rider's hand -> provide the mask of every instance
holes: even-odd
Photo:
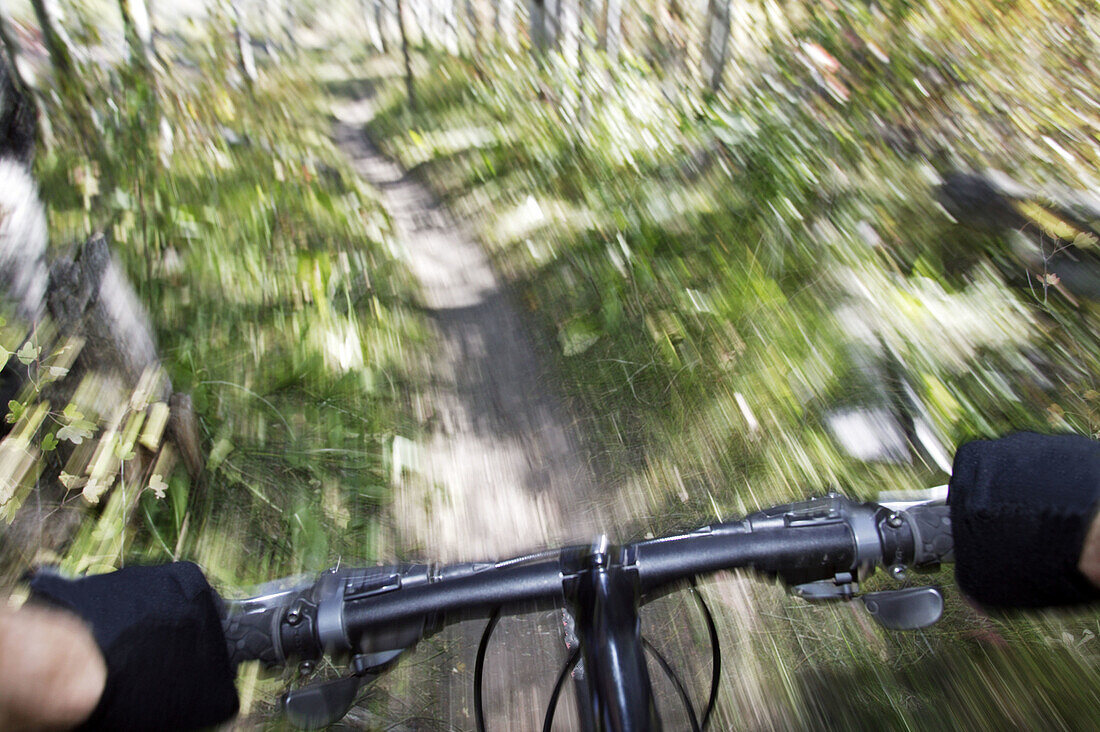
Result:
[[[1100,525],[1093,526],[1100,493],[1100,443],[1075,435],[1051,436],[1020,432],[998,440],[970,442],[959,447],[955,457],[949,492],[956,561],[956,578],[963,591],[983,605],[994,607],[1037,607],[1074,604],[1100,599]]]
[[[111,573],[70,580],[50,572],[38,572],[31,580],[32,599],[72,611],[88,624],[107,664],[106,685],[98,704],[83,729],[108,730],[184,730],[210,726],[231,718],[239,709],[234,682],[236,673],[230,662],[221,625],[218,598],[197,566],[186,562],[160,566],[127,568]]]
[[[0,730],[47,730],[70,729],[88,719],[102,695],[107,675],[106,664],[90,630],[79,618],[64,610],[29,606],[14,611],[0,606]]]

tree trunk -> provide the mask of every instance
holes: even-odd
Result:
[[[730,25],[730,0],[708,0],[708,5],[702,67],[704,81],[711,92],[717,92],[721,86],[723,74],[727,60],[729,49]]]
[[[663,61],[665,54],[665,35],[669,33],[670,29],[665,27],[667,23],[666,18],[665,0],[652,0],[650,11],[650,30],[649,45],[644,55],[655,65],[664,66]]]
[[[558,38],[562,55],[567,69],[576,69],[578,65],[578,58],[580,50],[580,26],[579,7],[581,0],[557,0]]]
[[[515,5],[514,0],[496,0],[494,4],[494,30],[497,37],[508,50],[515,50],[517,46],[515,18]]]
[[[405,72],[405,80],[408,102],[410,109],[416,109],[416,104],[415,89],[407,30],[404,13],[404,0],[396,0],[396,10],[399,28]]]
[[[236,43],[238,50],[238,68],[247,87],[250,91],[258,77],[255,62],[251,41],[245,22],[244,14],[241,8],[241,0],[230,0],[233,17]]]
[[[622,32],[622,0],[604,0],[602,21],[600,25],[599,48],[605,53],[611,62],[616,62],[620,51]]]
[[[59,23],[52,4],[47,6],[48,0],[31,0],[42,34],[42,39],[50,58],[62,104],[68,113],[79,137],[79,143],[88,157],[101,164],[101,172],[106,173],[107,163],[101,143],[101,132],[92,111],[91,102],[80,78],[70,40]]]
[[[563,4],[567,0],[545,0],[547,7],[546,19],[548,20],[547,28],[551,47],[555,48],[559,48],[562,42]]]
[[[162,65],[166,65],[166,59],[161,56],[158,48],[157,41],[158,32],[156,20],[157,16],[157,11],[156,0],[146,0],[145,4],[149,21],[149,49],[155,59],[161,62]]]
[[[288,49],[291,54],[297,49],[297,43],[295,33],[295,27],[297,19],[293,5],[289,0],[281,0],[283,12],[282,27],[283,33],[286,37],[288,44]]]
[[[147,69],[151,74],[152,40],[152,28],[147,7],[144,0],[119,0],[119,6],[127,47],[131,62],[142,69]]]
[[[441,19],[442,45],[447,52],[452,55],[457,55],[459,51],[458,37],[459,38],[457,17],[455,5],[455,0],[435,0],[441,7]]]
[[[389,39],[390,33],[389,19],[387,17],[385,0],[374,0],[373,6],[373,10],[375,18],[375,26],[378,32],[378,38],[380,45],[380,49],[383,54],[388,54],[390,49]]]
[[[56,8],[52,0],[30,0],[42,32],[43,41],[56,72],[63,74],[67,77],[76,78],[78,74],[71,40],[59,22]]]
[[[529,31],[532,49],[538,57],[544,55],[550,45],[550,36],[548,32],[548,24],[546,0],[529,0]]]
[[[576,130],[581,120],[581,93],[578,88],[583,80],[584,71],[581,65],[581,48],[579,6],[585,0],[557,0],[558,21],[560,50],[566,71],[560,91],[562,106],[568,124]],[[569,80],[569,75],[575,75],[573,80]]]
[[[481,14],[478,8],[476,0],[464,0],[466,24],[467,33],[472,42],[472,48],[475,59],[479,59],[482,54],[482,44],[484,35]]]
[[[577,115],[579,129],[587,129],[590,123],[592,108],[590,91],[595,86],[588,78],[592,71],[592,58],[598,44],[597,31],[595,27],[597,13],[595,4],[598,0],[579,0],[578,39],[577,73],[578,81],[577,85],[580,97]]]
[[[382,34],[377,11],[377,2],[374,0],[360,0],[359,7],[364,23],[367,43],[380,53],[384,53],[385,48],[382,38]]]

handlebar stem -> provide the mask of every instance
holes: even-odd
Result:
[[[622,553],[609,547],[605,537],[600,537],[587,555],[564,558],[563,567],[573,565],[574,571],[563,578],[565,597],[575,620],[575,629],[580,642],[586,682],[582,687],[588,698],[582,702],[582,718],[585,707],[596,713],[596,729],[629,732],[650,732],[661,727],[652,693],[641,635],[638,612],[640,593],[637,571],[622,564]]]

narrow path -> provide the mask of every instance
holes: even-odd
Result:
[[[334,136],[360,176],[381,191],[406,262],[422,286],[422,304],[434,322],[438,338],[428,366],[432,388],[417,396],[420,415],[431,427],[429,436],[399,450],[402,467],[394,502],[401,537],[433,560],[451,561],[498,558],[554,544],[590,540],[604,524],[596,512],[596,481],[571,430],[568,412],[540,365],[538,355],[504,286],[500,283],[482,247],[464,232],[428,188],[403,172],[370,144],[362,129],[370,114],[369,100],[339,106]],[[552,628],[554,620],[543,616],[539,621],[503,620],[493,643],[507,652],[491,653],[486,698],[489,729],[537,730],[563,652]],[[473,728],[472,669],[481,623],[466,624],[443,639],[439,667],[453,679],[432,703],[449,708],[435,712],[459,729]]]

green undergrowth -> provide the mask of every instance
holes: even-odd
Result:
[[[389,457],[395,435],[415,436],[406,399],[426,330],[413,302],[414,283],[391,250],[390,223],[374,192],[359,181],[330,140],[331,116],[305,56],[265,67],[251,90],[234,78],[228,37],[213,24],[185,47],[171,46],[170,72],[159,75],[157,105],[173,132],[170,147],[157,133],[107,140],[114,166],[106,171],[75,146],[59,143],[37,161],[37,172],[49,211],[51,241],[59,251],[103,228],[149,314],[163,363],[175,390],[193,399],[205,469],[193,480],[178,466],[159,492],[119,484],[103,507],[90,507],[76,535],[58,559],[67,569],[100,571],[136,563],[198,561],[218,590],[233,595],[275,578],[318,571],[341,562],[370,563],[393,552],[387,520],[392,470]],[[256,725],[284,684],[248,667],[239,682],[245,726]],[[54,137],[66,140],[66,117],[55,109]],[[112,101],[111,78],[92,97],[103,104]],[[115,97],[122,117],[134,111]]]
[[[331,116],[304,57],[266,66],[251,90],[234,77],[230,36],[219,31],[216,18],[185,46],[165,46],[170,58],[155,90],[160,112],[173,132],[169,153],[157,132],[138,139],[107,140],[117,165],[110,170],[89,161],[77,147],[59,143],[38,161],[38,176],[49,209],[51,240],[59,249],[103,227],[149,313],[163,362],[175,390],[191,396],[199,425],[205,472],[192,482],[180,467],[170,478],[163,498],[148,490],[128,510],[113,502],[88,518],[62,560],[71,569],[103,569],[133,563],[186,559],[199,562],[219,589],[227,591],[345,561],[370,561],[387,551],[386,509],[390,496],[389,452],[394,434],[415,434],[404,405],[413,354],[422,342],[423,322],[412,304],[413,283],[390,249],[390,223],[374,192],[360,183],[330,140]],[[93,101],[131,112],[107,80],[92,93]],[[55,110],[54,135],[60,142],[68,132],[62,112]]]
[[[859,497],[944,483],[953,446],[967,439],[1021,430],[1100,432],[1095,305],[1063,296],[1013,256],[1007,238],[965,230],[938,203],[935,186],[953,171],[994,167],[1030,184],[1093,188],[1098,151],[1082,130],[1096,123],[1094,58],[1096,16],[1057,3],[989,14],[986,2],[942,7],[843,5],[819,16],[806,9],[760,32],[763,53],[744,59],[726,93],[702,99],[633,58],[610,70],[596,57],[579,73],[551,60],[540,69],[525,56],[486,54],[473,61],[423,51],[417,62],[417,109],[408,109],[401,80],[368,63],[361,70],[380,110],[368,129],[384,149],[425,179],[473,224],[553,351],[607,485],[607,500],[635,506],[636,522],[620,529],[624,538],[724,518],[835,486]],[[951,595],[952,615],[939,628],[898,639],[845,609],[815,608],[766,592],[758,612],[770,616],[749,632],[751,649],[777,658],[758,693],[786,701],[775,714],[790,724],[903,727],[947,720],[993,726],[1080,723],[1079,705],[1097,681],[1093,615],[990,620]],[[844,452],[827,423],[838,411],[875,407],[925,414],[934,437],[906,463],[863,461]],[[856,684],[867,693],[865,717],[852,705],[822,701],[836,684]],[[736,683],[723,715],[751,702],[756,691]],[[1079,49],[1062,42],[1069,26],[1082,28]],[[980,713],[957,709],[965,701],[982,704]]]

